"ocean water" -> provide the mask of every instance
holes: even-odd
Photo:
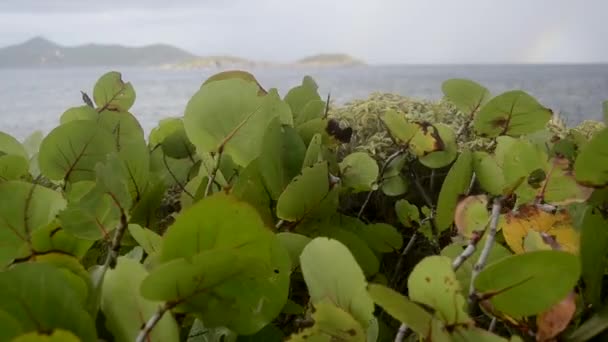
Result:
[[[508,90],[521,89],[536,97],[541,103],[557,112],[572,125],[585,119],[601,119],[602,102],[608,99],[608,64],[602,65],[508,65],[430,66],[379,66],[348,68],[327,68],[305,69],[301,68],[259,69],[250,70],[265,88],[277,88],[282,95],[301,82],[303,76],[310,75],[317,81],[322,98],[329,92],[338,105],[354,99],[363,98],[374,92],[389,92],[424,99],[441,99],[441,84],[444,80],[455,77],[472,79],[486,86],[495,95]],[[0,69],[0,130],[22,139],[38,129],[46,133],[58,124],[60,115],[69,107],[82,105],[80,90],[92,94],[92,88],[98,77],[110,70],[121,71],[124,80],[132,82],[137,94],[137,99],[131,111],[140,121],[147,134],[161,119],[170,116],[182,116],[189,99],[198,89],[204,80],[219,70],[163,70],[144,68],[108,68],[24,69]]]

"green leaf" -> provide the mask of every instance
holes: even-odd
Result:
[[[410,300],[427,305],[436,310],[435,315],[447,324],[466,323],[470,323],[471,319],[466,312],[466,302],[462,294],[462,289],[452,268],[450,259],[443,256],[431,256],[425,258],[415,266],[408,279],[408,288]]]
[[[363,239],[360,232],[350,230],[346,227],[332,226],[321,231],[320,236],[324,236],[338,241],[345,245],[352,254],[366,276],[370,276],[378,273],[380,265],[378,258],[367,243]]]
[[[106,319],[106,326],[116,341],[134,341],[140,329],[157,310],[162,303],[147,300],[140,295],[139,290],[140,284],[147,275],[145,268],[137,261],[123,257],[118,257],[116,268],[106,271],[102,287],[101,309]],[[148,341],[179,341],[178,327],[172,315],[166,313],[156,325],[149,336]]]
[[[0,181],[15,180],[22,179],[20,178],[29,174],[29,164],[27,159],[21,156],[15,155],[0,155]]]
[[[431,322],[433,318],[431,314],[415,303],[392,289],[379,284],[369,284],[368,291],[375,303],[381,307],[390,315],[401,322],[405,324],[417,334],[422,337],[427,337],[430,330]]]
[[[82,306],[82,302],[77,293],[69,286],[65,286],[70,283],[65,273],[47,263],[27,263],[18,265],[7,271],[0,273],[0,310],[4,311],[19,321],[24,332],[34,332],[47,333],[55,329],[62,329],[70,331],[84,341],[92,341],[96,340],[95,326],[92,319]]]
[[[519,204],[527,203],[535,199],[537,193],[537,189],[533,183],[528,182],[531,175],[538,170],[545,170],[549,168],[548,158],[546,153],[528,141],[522,140],[516,140],[512,145],[505,150],[502,160],[502,165],[506,189],[511,189],[515,188],[515,192],[518,196],[517,200]]]
[[[276,111],[270,110],[280,99],[269,101],[257,95],[258,89],[256,84],[240,79],[230,79],[208,83],[203,86],[189,101],[185,111],[184,124],[189,139],[197,148],[198,152],[216,152],[222,145],[224,153],[229,154],[237,165],[246,166],[260,154],[264,135],[269,122],[275,117],[280,117]]]
[[[484,87],[473,81],[466,79],[449,79],[442,84],[442,90],[445,96],[463,113],[472,115],[480,109],[491,97],[490,92]]]
[[[419,157],[420,162],[427,167],[432,168],[441,168],[450,164],[456,157],[458,153],[458,147],[456,143],[456,135],[452,128],[446,125],[440,123],[435,125],[441,141],[442,146],[441,149]]]
[[[477,247],[475,251],[456,271],[456,276],[462,288],[467,292],[470,287],[470,283],[473,269],[475,264],[479,258],[482,250],[480,246],[484,246],[487,239],[487,234],[477,243]],[[493,246],[486,262],[486,266],[494,263],[504,258],[512,255],[512,253],[506,248],[501,245],[496,243]],[[461,255],[466,247],[466,244],[462,243],[453,243],[443,248],[440,255],[448,257],[452,260]]]
[[[188,138],[183,124],[183,120],[176,118],[170,118],[160,122],[158,127],[150,133],[150,144],[153,146],[160,144],[163,151],[169,157],[178,159],[187,158],[193,158],[191,157],[197,154],[195,148]]]
[[[374,251],[382,253],[388,253],[400,250],[403,244],[403,238],[396,228],[391,225],[384,223],[374,223],[376,224],[365,225],[360,234],[360,235],[364,240]]]
[[[79,338],[71,332],[60,329],[56,329],[50,334],[47,332],[33,332],[21,335],[11,340],[11,342],[80,342]]]
[[[505,134],[511,136],[518,136],[534,132],[543,129],[552,116],[552,111],[539,103],[533,97],[522,91],[517,90],[513,91],[509,91],[495,97],[482,107],[475,117],[474,124],[475,130],[480,134],[484,136],[494,137]]]
[[[360,323],[356,321],[352,315],[342,308],[335,306],[327,300],[323,300],[316,304],[312,317],[314,325],[298,333],[291,336],[287,341],[292,342],[327,342],[338,341],[363,342],[367,341],[365,332]]]
[[[302,252],[305,247],[311,240],[309,237],[299,234],[288,232],[282,232],[277,234],[278,239],[287,251],[290,257],[292,271],[300,265],[300,256]]]
[[[321,134],[316,133],[312,138],[307,148],[306,152],[302,166],[303,169],[310,167],[319,162],[323,160],[322,151],[322,138]]]
[[[97,177],[96,182],[96,186],[101,193],[109,195],[112,199],[114,204],[127,212],[129,211],[133,202],[131,196],[127,182],[128,176],[123,164],[116,153],[111,153],[103,164],[101,163],[97,164],[95,169]]]
[[[323,118],[326,108],[326,102],[319,100],[311,100],[303,106],[298,114],[294,123],[296,127],[308,121],[316,119]]]
[[[406,193],[409,187],[407,181],[401,174],[401,172],[404,168],[407,156],[406,154],[402,154],[390,162],[384,172],[382,176],[381,189],[384,194],[388,196],[398,196]]]
[[[94,87],[93,96],[95,102],[98,108],[105,110],[122,111],[128,111],[134,103],[136,96],[135,91],[130,82],[126,83],[122,80],[122,76],[120,72],[113,71],[105,74],[99,78]],[[100,112],[103,110],[97,110]]]
[[[608,149],[605,148],[608,146],[608,128],[604,128],[603,130],[595,134],[589,142],[582,147],[582,149],[577,158],[574,167],[575,178],[581,183],[588,186],[602,187],[608,184]]]
[[[182,309],[199,314],[208,326],[224,326],[243,334],[255,333],[278,315],[287,299],[290,267],[289,256],[274,234],[265,226],[256,210],[246,203],[238,201],[230,196],[219,193],[203,199],[181,213],[164,235],[160,258],[163,264],[153,271],[144,283],[141,291],[148,299],[183,301]]]
[[[144,228],[136,224],[128,224],[128,230],[129,232],[135,240],[143,249],[148,255],[155,254],[160,251],[161,246],[162,242],[162,237],[150,229]]]
[[[278,118],[274,118],[268,126],[263,140],[262,151],[258,159],[258,167],[266,187],[274,200],[278,199],[280,195],[289,183],[301,170],[306,148],[300,137],[294,129],[290,127],[282,127]]]
[[[329,184],[327,162],[322,162],[303,170],[302,174],[294,178],[288,185],[278,199],[277,206],[277,216],[281,219],[289,221],[297,221],[303,218],[319,206],[319,205],[329,192]]]
[[[459,201],[455,209],[454,220],[456,226],[459,234],[467,239],[471,239],[476,232],[486,231],[485,230],[489,223],[490,219],[490,215],[487,208],[488,202],[488,197],[485,195],[478,195],[474,196],[469,196]]]
[[[403,145],[407,145],[417,132],[418,132],[419,128],[418,124],[408,122],[405,117],[405,115],[397,113],[395,110],[388,110],[381,118],[382,121],[387,128],[391,136],[397,140]]]
[[[0,151],[7,155],[13,155],[20,156],[27,159],[28,155],[23,145],[16,139],[10,135],[0,131]]]
[[[255,207],[258,212],[266,224],[270,225],[274,225],[274,217],[270,207],[272,207],[270,195],[264,185],[258,169],[258,162],[253,162],[243,170],[240,173],[238,178],[234,184],[230,193],[238,199],[242,201],[246,202]]]
[[[51,180],[63,180],[67,182],[75,182],[83,180],[95,180],[95,164],[105,161],[106,155],[116,150],[113,136],[108,132],[102,129],[93,121],[71,121],[52,130],[44,139],[41,144],[38,159],[41,173]]]
[[[476,178],[483,190],[484,190],[493,195],[500,195],[505,187],[504,180],[504,176],[501,168],[494,157],[487,153],[482,151],[475,151],[473,154],[473,168]]]
[[[440,231],[449,228],[454,221],[454,216],[457,203],[460,197],[466,193],[470,184],[472,173],[472,153],[469,151],[464,151],[453,165],[447,175],[443,184],[439,195],[435,220],[437,227]]]
[[[308,103],[312,101],[321,101],[321,97],[319,95],[317,91],[318,87],[314,80],[309,76],[305,76],[303,79],[302,84],[289,90],[284,99],[289,105],[293,114],[295,122],[306,122],[299,118],[300,114]]]
[[[165,184],[162,181],[158,180],[155,182],[150,184],[142,195],[140,201],[133,206],[130,219],[130,222],[154,230],[158,230],[160,224],[163,217],[159,217],[158,213],[161,209],[167,188]]]
[[[2,267],[12,260],[22,245],[29,246],[29,252],[32,252],[32,234],[48,225],[63,208],[65,207],[66,203],[61,194],[47,188],[19,181],[11,181],[0,183],[0,240],[2,243],[0,246],[0,267]]]
[[[62,252],[73,256],[78,259],[82,259],[93,244],[93,241],[80,239],[66,232],[57,221],[33,232],[31,238],[31,242],[34,250],[39,253],[56,252]]]
[[[335,240],[320,237],[314,239],[305,247],[300,257],[302,271],[313,305],[317,305],[327,299],[351,315],[365,328],[373,318],[373,302],[367,293],[365,277],[361,269],[347,247]]]
[[[490,302],[496,310],[515,318],[536,315],[548,309],[566,297],[576,284],[581,272],[581,268],[578,257],[568,252],[549,250],[545,251],[535,251],[508,257],[486,267],[477,277],[475,283],[475,288],[480,295],[491,295]]]
[[[0,310],[0,340],[5,341],[14,341],[13,338],[14,338],[23,332],[20,322],[5,311]]]
[[[228,70],[215,74],[210,77],[204,82],[202,86],[212,82],[230,79],[239,79],[247,81],[256,84],[258,88],[258,95],[264,95],[267,93],[259,83],[253,74],[245,71],[239,70]]]
[[[65,124],[72,121],[85,120],[93,121],[97,119],[99,115],[97,111],[93,107],[86,105],[82,105],[84,106],[74,107],[70,108],[63,113],[60,118],[60,124]]]
[[[584,342],[592,340],[595,336],[608,329],[608,306],[604,306],[596,313],[580,325],[576,330],[566,337],[565,341],[570,342]]]
[[[409,227],[414,227],[414,223],[419,224],[420,222],[420,213],[417,207],[404,199],[400,199],[395,204],[395,209],[397,216],[399,220],[404,226]]]
[[[379,169],[376,161],[365,152],[355,152],[345,157],[339,165],[343,186],[351,189],[355,192],[370,191],[377,180],[379,172]]]
[[[580,248],[580,253],[582,272],[582,278],[585,284],[584,293],[585,301],[596,307],[600,306],[601,302],[601,296],[603,287],[602,282],[605,272],[606,262],[606,257],[608,254],[608,218],[597,208],[589,207],[585,210],[581,227]]]

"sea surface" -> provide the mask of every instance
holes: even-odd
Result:
[[[323,98],[329,92],[337,104],[343,104],[353,99],[364,98],[374,92],[390,92],[421,99],[438,99],[442,97],[441,85],[444,80],[455,77],[472,79],[486,86],[495,95],[508,90],[521,89],[536,97],[543,105],[551,108],[570,124],[576,124],[584,120],[601,118],[602,102],[608,99],[608,64],[602,65],[505,65],[377,66],[342,68],[324,68],[306,69],[300,68],[250,69],[265,88],[277,88],[282,95],[301,82],[303,76],[310,75],[316,80]],[[147,134],[163,117],[182,115],[188,101],[197,90],[205,79],[220,70],[165,70],[146,68],[107,68],[23,69],[0,69],[0,130],[22,139],[37,130],[47,133],[58,124],[60,115],[69,107],[82,105],[80,90],[91,94],[95,81],[104,73],[111,70],[121,71],[123,79],[132,83],[137,93],[137,99],[131,111],[139,119]]]

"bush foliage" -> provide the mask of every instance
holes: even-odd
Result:
[[[181,117],[163,119],[146,137],[135,115],[129,112],[137,97],[134,87],[114,71],[103,75],[94,86],[92,100],[85,94],[85,105],[69,108],[49,135],[35,134],[23,142],[0,132],[0,338],[9,341],[399,341],[410,340],[455,341],[588,340],[608,328],[605,279],[608,239],[608,129],[598,122],[570,129],[554,118],[552,111],[521,90],[494,95],[473,80],[453,79],[443,83],[444,100],[437,102],[416,102],[389,94],[374,94],[370,99],[331,109],[310,77],[281,97],[276,89],[266,89],[249,73],[231,70],[212,76],[195,92]]]

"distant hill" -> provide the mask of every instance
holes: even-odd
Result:
[[[365,63],[350,56],[345,54],[320,54],[318,55],[310,56],[297,61],[296,64],[304,66],[347,66],[364,65]]]
[[[181,49],[167,45],[159,44],[137,47],[129,47],[118,45],[110,45],[90,44],[71,47],[62,46],[40,37],[36,37],[21,44],[0,48],[0,67],[23,67],[68,66],[108,66],[119,65],[123,66],[148,65],[157,65],[171,63],[178,63],[192,59],[196,56]]]

